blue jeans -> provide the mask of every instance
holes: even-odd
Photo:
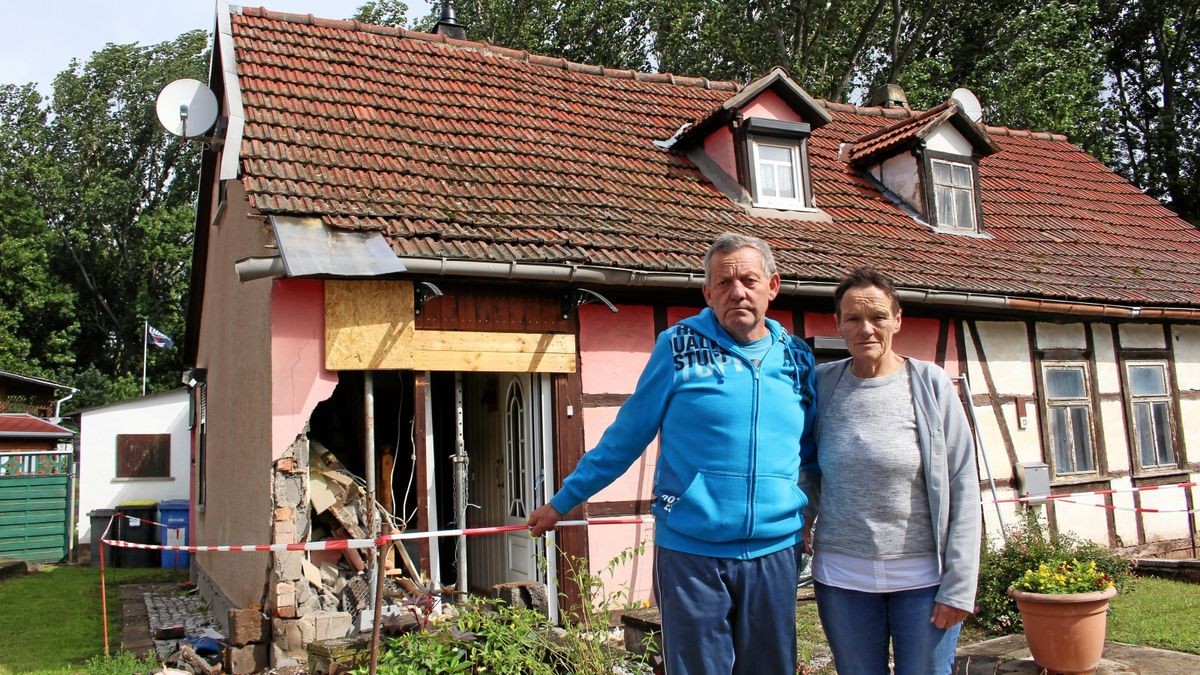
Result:
[[[819,615],[833,654],[835,665],[839,673],[858,675],[886,675],[890,673],[888,655],[890,641],[893,654],[895,675],[946,675],[951,672],[961,623],[944,630],[937,628],[930,622],[937,586],[890,593],[871,593],[847,590],[818,583],[814,583]]]
[[[749,560],[728,559],[693,555],[656,547],[654,571],[654,590],[662,620],[663,655],[666,675],[775,675],[790,674],[796,672],[795,623],[797,564],[797,545],[772,554]]]

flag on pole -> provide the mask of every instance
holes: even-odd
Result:
[[[174,346],[174,342],[170,337],[147,323],[146,325],[147,331],[147,336],[150,343],[159,348],[170,348]]]

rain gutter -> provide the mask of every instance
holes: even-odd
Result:
[[[686,289],[702,287],[704,274],[692,272],[665,272],[571,264],[476,261],[441,258],[401,257],[400,261],[409,274],[589,284],[609,286]],[[896,289],[900,300],[905,305],[952,307],[987,310],[1119,319],[1200,321],[1200,308],[1166,307],[1147,307],[1073,301],[1021,298],[1004,295],[951,291],[905,289]],[[813,281],[782,280],[780,294],[792,296],[832,298],[837,283]],[[274,258],[245,259],[236,266],[240,280],[284,275],[283,265]]]

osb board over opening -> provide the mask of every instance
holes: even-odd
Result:
[[[380,370],[403,369],[439,371],[496,372],[574,372],[576,368],[575,335],[546,333],[427,330],[416,330],[412,283],[407,281],[330,281],[325,284],[325,362],[329,370]]]

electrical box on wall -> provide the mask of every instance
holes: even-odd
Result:
[[[1022,462],[1015,465],[1017,486],[1019,497],[1047,497],[1050,493],[1048,465],[1043,462]]]

